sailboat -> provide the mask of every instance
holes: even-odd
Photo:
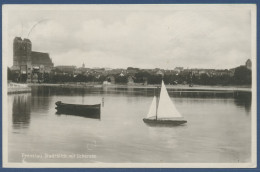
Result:
[[[160,97],[158,101],[158,99],[155,95],[153,99],[153,100],[146,118],[143,119],[144,122],[150,124],[163,124],[178,125],[182,124],[187,123],[187,122],[178,111],[173,103],[170,98],[164,83],[162,80],[162,83],[160,93]]]

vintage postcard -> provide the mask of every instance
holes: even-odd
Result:
[[[2,30],[3,40],[2,68],[3,78],[2,90],[3,124],[3,167],[22,167],[27,168],[64,167],[129,168],[133,167],[150,168],[256,168],[256,58],[256,4],[111,4],[65,5],[22,4],[18,5],[2,5],[3,26]]]

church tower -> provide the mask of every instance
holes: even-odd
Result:
[[[32,67],[31,69],[32,63],[31,56],[32,44],[30,40],[28,39],[24,39],[23,41],[21,37],[16,37],[13,42],[13,67],[17,70],[18,70],[23,79],[21,80],[25,81],[30,82],[31,78],[31,73]]]

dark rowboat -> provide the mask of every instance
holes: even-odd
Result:
[[[55,103],[57,107],[56,106],[57,112],[57,114],[66,114],[79,116],[91,118],[95,118],[99,119],[100,117],[101,104],[87,105],[71,104],[63,103],[60,101],[59,101]]]

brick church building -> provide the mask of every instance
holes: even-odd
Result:
[[[32,51],[32,44],[30,40],[25,38],[23,39],[20,37],[15,37],[14,41],[13,42],[13,65],[11,69],[17,73],[19,77],[19,81],[24,82],[32,82],[39,81],[39,77],[42,76],[47,73],[48,74],[50,73],[54,65],[48,53],[47,53]]]

